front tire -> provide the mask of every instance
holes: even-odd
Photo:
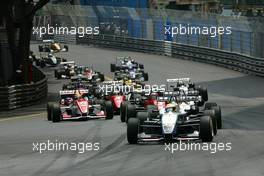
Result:
[[[127,129],[127,139],[129,144],[137,144],[138,140],[138,134],[139,120],[136,118],[131,118],[128,120]]]
[[[217,123],[217,127],[218,129],[222,129],[222,120],[221,107],[219,106],[215,106],[211,108],[215,111],[215,113]]]
[[[196,88],[199,92],[199,94],[202,98],[204,102],[208,101],[208,92],[206,88],[201,86],[199,86]]]
[[[209,116],[202,116],[200,120],[200,137],[203,143],[204,142],[212,142],[213,138],[213,127],[212,118]]]
[[[52,115],[51,116],[52,120],[54,123],[59,122],[61,121],[61,117],[60,106],[57,104],[53,104],[52,109]]]
[[[107,101],[105,102],[106,114],[106,119],[108,120],[113,119],[114,114],[113,111],[113,106],[111,101]]]

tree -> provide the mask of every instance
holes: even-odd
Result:
[[[33,18],[36,12],[46,4],[50,1],[48,0],[40,0],[36,2],[32,0],[4,0],[1,2],[0,11],[1,16],[0,17],[3,22],[6,29],[5,32],[7,38],[8,50],[9,54],[7,56],[11,58],[0,58],[1,63],[5,63],[4,60],[10,60],[11,66],[4,65],[4,67],[10,67],[8,75],[9,74],[12,78],[5,76],[2,79],[4,84],[13,84],[17,82],[17,78],[24,82],[28,82],[28,61],[30,45],[30,41],[31,37],[33,22]],[[16,70],[22,69],[22,74],[21,78],[18,78]],[[0,75],[7,75],[5,74],[0,74]]]

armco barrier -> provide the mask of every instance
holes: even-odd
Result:
[[[90,35],[82,38],[77,38],[76,41],[77,44],[91,44],[99,46],[127,50],[142,52],[164,55],[175,57],[183,59],[187,59],[207,63],[217,65],[238,71],[249,74],[260,76],[264,76],[264,59],[243,55],[236,53],[215,49],[208,48],[204,47],[200,47],[174,43],[165,41],[156,41],[143,39],[139,39],[119,36],[99,35],[94,36]]]
[[[12,85],[14,86],[4,87],[0,87],[0,111],[7,110],[15,109],[17,108],[24,107],[36,104],[38,102],[46,98],[47,94],[47,79],[44,73],[43,73],[38,69],[35,67],[33,67],[33,82],[35,83],[30,84]]]

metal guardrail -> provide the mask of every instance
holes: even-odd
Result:
[[[0,87],[0,111],[7,110],[15,109],[17,108],[24,107],[36,104],[38,102],[39,102],[47,97],[47,79],[44,73],[43,74],[40,70],[35,67],[33,67],[33,79],[34,83],[30,84],[12,85],[14,86],[4,87]]]
[[[236,53],[215,49],[210,48],[193,46],[181,44],[165,41],[156,41],[150,40],[125,37],[105,35],[90,35],[82,38],[77,38],[76,41],[77,44],[91,44],[100,46],[105,47],[142,52],[164,55],[174,57],[202,62],[216,65],[228,68],[234,70],[249,74],[260,76],[264,76],[264,59],[243,55]]]

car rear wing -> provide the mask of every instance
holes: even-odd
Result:
[[[172,83],[185,82],[190,82],[190,78],[176,78],[172,79],[166,79],[167,84],[168,83]]]
[[[45,39],[47,40],[43,40],[43,43],[54,43],[54,40],[50,39]]]
[[[89,92],[88,89],[82,89],[78,90],[67,90],[60,91],[60,95],[73,95],[78,91],[79,91],[79,93],[83,94],[87,94]]]
[[[67,62],[63,62],[59,63],[62,65],[69,64],[75,64],[75,61],[68,61]]]
[[[166,96],[176,96],[183,95],[190,96],[192,95],[197,96],[199,95],[199,91],[195,90],[189,90],[185,92],[186,91],[180,90],[178,91],[170,91],[160,92],[161,95]]]
[[[121,80],[119,81],[107,81],[101,82],[104,84],[123,84],[123,81]]]
[[[177,96],[173,97],[157,97],[157,101],[175,101],[179,103],[180,102],[185,102],[196,101],[194,102],[200,101],[202,100],[201,96]]]

